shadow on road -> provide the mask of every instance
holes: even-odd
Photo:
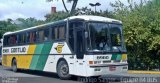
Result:
[[[18,70],[18,73],[22,73],[36,76],[39,76],[53,78],[58,78],[59,79],[59,77],[57,75],[57,74],[49,72],[40,71],[32,70]],[[4,70],[12,71],[12,69],[6,69]]]
[[[77,82],[80,83],[104,83],[115,82],[119,82],[120,80],[119,81],[120,77],[121,76],[114,76],[108,75],[110,76],[101,76],[100,78],[92,77],[88,78],[84,77],[80,77],[74,76],[69,80],[72,81],[75,83]],[[58,76],[57,75],[57,74],[49,72],[45,72],[32,70],[19,70],[18,73],[22,73],[32,75],[36,77],[36,76],[39,77],[50,79],[54,78],[55,79],[60,80]],[[5,69],[5,70],[9,71],[13,71],[10,69]]]
[[[33,70],[18,70],[18,73],[22,73],[32,75],[36,77],[40,77],[49,78],[54,78],[60,80],[60,79],[56,73],[48,72],[41,71]],[[71,76],[73,77],[69,80],[73,81],[77,81],[78,77],[74,76]],[[11,71],[13,72],[12,69],[8,69],[10,68],[4,70]]]

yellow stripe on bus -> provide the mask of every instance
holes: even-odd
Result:
[[[122,54],[122,60],[127,60],[127,54]]]
[[[17,60],[17,66],[18,68],[29,69],[30,64],[35,50],[36,46],[37,45],[30,45],[28,49],[28,50],[27,54],[29,55],[18,55]]]
[[[13,57],[16,57],[12,55],[5,55],[6,61],[6,65],[4,66],[11,67]]]

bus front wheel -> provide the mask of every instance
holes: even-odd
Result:
[[[16,59],[13,59],[12,64],[12,71],[17,72],[18,68],[17,70],[17,63]]]
[[[60,78],[61,79],[66,80],[71,78],[71,75],[69,73],[69,69],[68,64],[64,61],[60,61],[58,64],[57,69],[57,73]]]

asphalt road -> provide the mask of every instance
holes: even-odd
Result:
[[[144,74],[115,74],[102,76],[102,77],[97,79],[93,78],[74,77],[70,80],[60,80],[56,74],[52,73],[36,71],[20,70],[20,71],[16,73],[11,71],[11,69],[9,68],[5,68],[0,65],[0,83],[160,83],[160,75]]]

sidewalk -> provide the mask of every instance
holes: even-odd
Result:
[[[131,74],[160,74],[160,71],[147,71],[135,70],[128,70],[128,73]]]

